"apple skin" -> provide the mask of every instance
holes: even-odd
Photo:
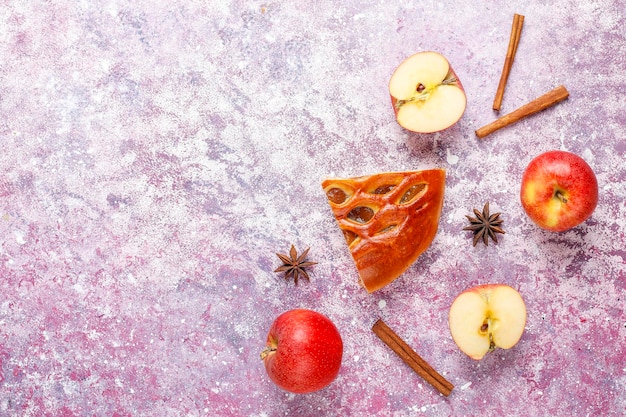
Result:
[[[294,309],[283,313],[276,318],[268,333],[266,347],[261,354],[268,375],[273,382],[281,388],[290,392],[301,394],[317,391],[329,385],[337,376],[341,366],[343,351],[343,343],[339,331],[330,319],[321,313],[306,309]]]
[[[591,216],[598,203],[598,184],[596,176],[592,169],[580,156],[566,151],[553,150],[541,154],[534,158],[528,165],[522,177],[520,195],[522,205],[526,213],[535,224],[546,230],[560,232],[568,230],[582,223]]]

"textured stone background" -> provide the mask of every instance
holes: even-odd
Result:
[[[623,416],[626,412],[626,202],[626,95],[626,22],[623,1],[531,0],[505,6],[487,1],[205,1],[1,1],[0,14],[0,416],[496,416]],[[449,173],[440,229],[430,249],[397,281],[371,296],[358,286],[356,270],[319,185],[325,177],[443,167]],[[342,333],[346,350],[339,378],[326,389],[309,395],[288,395],[269,382],[259,357],[269,326],[279,313],[295,307],[311,308],[331,316]],[[567,233],[555,234],[537,229],[523,213],[518,196],[521,175],[527,163],[541,151],[563,148],[583,156],[596,171],[602,195],[592,219]],[[395,123],[387,92],[388,76],[405,57],[422,50],[438,50],[450,60],[468,93],[468,109],[458,125],[432,136],[407,133]],[[454,296],[471,285],[499,281],[518,288],[528,303],[527,332],[514,350],[497,351],[478,363],[458,351],[447,329],[447,313]],[[508,112],[563,83],[571,93],[568,101],[480,141],[472,132],[497,117],[490,109],[507,47],[512,16],[516,11],[527,18],[501,112]],[[380,316],[457,387],[446,399],[419,378],[373,335],[369,328]],[[464,215],[487,202],[503,216],[506,233],[497,245],[472,247]],[[297,287],[272,272],[280,263],[273,253],[287,251],[292,242],[300,249],[311,246],[312,280]]]

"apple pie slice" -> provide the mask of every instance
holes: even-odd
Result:
[[[445,183],[445,169],[433,169],[420,171],[383,173],[367,176],[344,179],[333,178],[324,180],[322,186],[338,224],[344,235],[360,276],[361,282],[368,292],[373,292],[392,282],[406,270],[430,245],[436,234],[443,203]]]

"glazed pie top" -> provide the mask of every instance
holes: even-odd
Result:
[[[370,294],[390,283],[403,273],[430,245],[436,233],[442,208],[445,184],[445,169],[434,169],[420,171],[379,173],[374,175],[343,179],[334,178],[323,180],[322,185],[339,226],[343,233],[360,276],[363,285]]]

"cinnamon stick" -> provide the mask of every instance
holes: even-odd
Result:
[[[435,370],[423,359],[391,329],[380,319],[372,327],[373,332],[389,347],[408,365],[419,375],[440,392],[440,393],[447,397],[451,392],[454,386]]]
[[[524,19],[524,15],[514,14],[509,43],[503,68],[493,104],[493,110],[499,111],[503,100],[504,92],[517,50],[521,35]]]
[[[506,115],[501,117],[489,124],[476,130],[475,133],[477,137],[482,138],[500,129],[517,122],[524,118],[539,112],[556,104],[568,98],[569,94],[566,88],[562,85],[545,94],[522,106],[516,110]]]

